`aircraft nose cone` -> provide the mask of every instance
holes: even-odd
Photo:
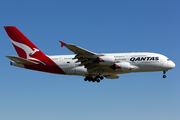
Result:
[[[168,65],[170,69],[174,68],[175,67],[175,63],[173,61],[169,61]]]

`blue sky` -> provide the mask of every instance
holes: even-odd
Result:
[[[0,87],[0,119],[5,120],[57,120],[61,119],[66,120],[102,120],[121,120],[180,120],[180,78],[178,75],[180,70],[179,65],[180,24],[180,1],[176,0],[151,0],[147,1],[141,0],[134,1],[134,0],[123,1],[115,0],[93,0],[89,1],[71,0],[57,1],[53,0],[49,1],[45,0],[37,1],[6,0],[0,2],[0,43],[1,72]],[[135,73],[120,75],[119,79],[112,80],[106,79],[100,82],[100,84],[90,82],[84,82],[83,77],[75,76],[67,76],[45,73],[23,69],[8,65],[10,60],[5,57],[5,55],[17,55],[3,27],[9,25],[15,26],[22,32],[40,49],[48,55],[74,54],[65,47],[61,48],[59,40],[76,45],[96,53],[109,53],[132,52],[153,52],[162,54],[168,57],[175,62],[176,66],[175,68],[167,72],[167,79],[162,78],[162,72],[139,73]]]

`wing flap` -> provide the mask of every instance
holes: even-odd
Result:
[[[22,58],[14,56],[6,56],[6,57],[15,62],[20,64],[29,65],[36,65],[40,63],[33,62],[29,60]]]

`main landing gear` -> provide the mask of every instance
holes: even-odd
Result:
[[[166,78],[166,74],[165,76],[166,71],[163,71],[163,78]]]
[[[86,76],[84,79],[84,81],[87,81],[92,82],[90,81],[95,82],[99,83],[101,79],[102,81],[104,77],[103,76],[99,76],[99,75],[93,78],[92,76]]]

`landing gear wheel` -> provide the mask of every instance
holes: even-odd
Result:
[[[85,78],[84,77],[84,81],[87,81],[89,79]]]
[[[102,76],[98,76],[100,75],[96,76],[94,79],[92,76],[86,76],[84,79],[84,81],[95,82],[99,83],[101,79],[102,80],[104,77]]]
[[[100,78],[102,81],[104,77],[102,76]]]
[[[101,81],[98,79],[97,82],[98,83]]]
[[[163,78],[166,78],[166,75],[163,75]]]
[[[166,72],[167,71],[163,71],[163,78],[166,78],[166,74],[165,76]]]

